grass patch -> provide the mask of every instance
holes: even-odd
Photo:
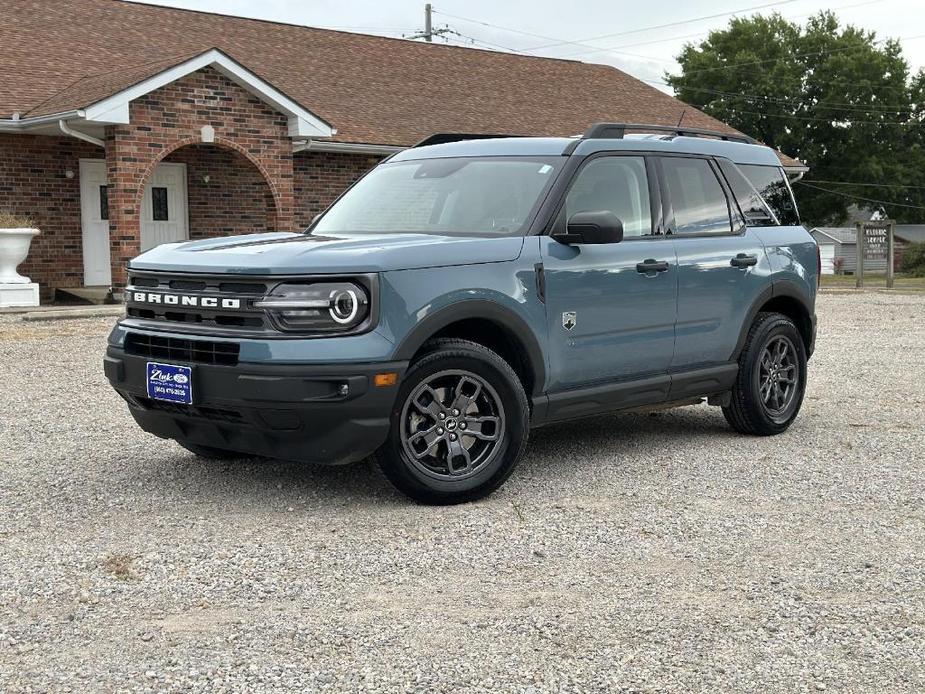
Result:
[[[856,288],[856,275],[822,275],[821,287],[826,288],[838,288],[843,289]],[[894,288],[900,289],[925,291],[925,277],[913,277],[896,274],[894,278]],[[864,288],[886,288],[886,278],[884,274],[864,274]]]

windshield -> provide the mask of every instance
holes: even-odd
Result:
[[[472,157],[434,159],[387,163],[371,171],[333,205],[310,230],[314,234],[359,233],[391,233],[408,232],[457,235],[517,235],[525,231],[562,161],[561,157]]]

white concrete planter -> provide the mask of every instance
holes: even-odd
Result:
[[[38,285],[34,283],[27,277],[20,275],[15,269],[26,259],[33,238],[40,233],[38,229],[16,228],[12,229],[0,228],[0,307],[19,306],[37,306],[39,297]]]
[[[16,268],[26,259],[33,237],[40,233],[38,229],[19,229],[0,228],[0,284],[28,284],[32,280],[17,273]]]

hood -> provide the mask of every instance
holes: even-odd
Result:
[[[372,272],[510,261],[519,257],[524,241],[523,237],[492,238],[443,236],[410,233],[404,234],[321,236],[276,232],[159,245],[133,259],[130,264],[131,269],[165,271],[268,275],[286,275],[290,274]]]

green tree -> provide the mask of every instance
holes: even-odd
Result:
[[[812,170],[796,191],[804,219],[808,224],[841,223],[854,197],[886,201],[886,205],[857,201],[872,208],[883,207],[892,218],[908,222],[925,220],[925,198],[925,155],[922,120],[925,97],[925,74],[911,74],[898,41],[877,39],[874,33],[851,26],[841,27],[833,12],[821,12],[802,27],[777,15],[732,19],[726,28],[712,32],[700,45],[686,45],[678,57],[682,73],[665,77],[679,98],[778,149],[807,163]],[[827,193],[819,188],[835,190],[846,195]],[[863,183],[868,185],[841,185],[833,182]]]

